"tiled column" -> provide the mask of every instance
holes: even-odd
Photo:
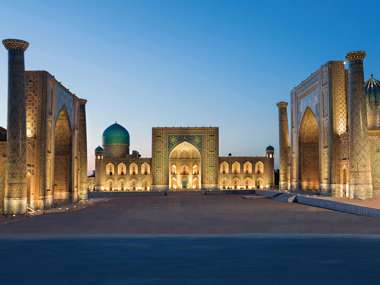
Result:
[[[87,141],[86,118],[86,105],[87,101],[82,99],[80,100],[79,115],[79,146],[80,152],[79,150],[80,156],[80,181],[79,200],[87,200],[88,183],[87,170]]]
[[[349,184],[350,198],[367,199],[372,198],[373,192],[369,152],[369,146],[367,128],[367,112],[364,88],[364,82],[363,61],[366,55],[364,51],[349,52],[346,57],[349,65],[348,74],[348,95],[349,111],[348,115],[349,121],[349,177],[350,175]]]
[[[29,45],[26,41],[14,39],[5,39],[3,44],[8,51],[8,108],[7,127],[8,131],[7,138],[7,156],[8,160],[7,169],[7,191],[4,200],[4,214],[22,214],[26,213],[27,203],[26,161],[26,105],[25,82],[25,73],[24,52]]]
[[[288,121],[288,117],[287,110],[288,102],[280,102],[277,103],[279,114],[279,135],[280,169],[280,179],[279,184],[280,190],[289,190],[289,166],[288,168],[289,160],[289,140]]]

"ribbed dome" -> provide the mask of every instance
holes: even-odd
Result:
[[[371,78],[366,82],[365,87],[365,91],[367,96],[368,96],[370,104],[371,103],[375,103],[376,105],[380,104],[380,82],[371,75]]]
[[[103,133],[103,145],[129,145],[130,143],[130,137],[128,131],[122,126],[116,123],[114,123],[114,124],[107,128]]]
[[[266,148],[266,151],[274,151],[274,147],[270,145]]]
[[[99,146],[94,150],[97,152],[103,152],[103,148],[100,146]]]

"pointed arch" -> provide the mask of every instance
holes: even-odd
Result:
[[[113,191],[114,189],[114,185],[112,180],[110,178],[108,181],[107,179],[106,186],[107,187],[105,187],[107,191]]]
[[[150,165],[146,162],[144,162],[141,166],[141,173],[144,175],[149,175],[150,173]]]
[[[59,112],[56,119],[54,126],[54,159],[53,192],[53,198],[55,204],[64,203],[70,201],[73,197],[73,191],[72,187],[73,179],[72,174],[73,170],[72,159],[72,131],[67,110],[64,106]]]
[[[223,174],[228,174],[229,172],[229,166],[228,162],[224,161],[220,164],[220,173]]]
[[[250,161],[246,161],[243,165],[243,172],[246,174],[252,174],[252,163]]]
[[[239,174],[241,170],[241,166],[239,162],[237,161],[235,161],[232,165],[232,173],[237,174]]]
[[[248,177],[244,179],[244,187],[247,191],[247,189],[252,189],[253,187],[253,180],[250,178]]]
[[[118,190],[121,191],[125,191],[126,186],[125,183],[124,179],[120,179],[119,182],[119,186]]]
[[[169,185],[170,189],[188,189],[199,190],[201,186],[201,153],[194,145],[187,141],[183,141],[175,146],[171,151],[169,155]]]
[[[264,180],[261,178],[257,178],[256,181],[256,188],[259,189],[263,189],[264,187]]]
[[[125,164],[126,163],[119,163],[117,167],[118,175],[126,175],[127,173],[127,168]]]
[[[299,162],[299,177],[300,185],[302,190],[318,190],[320,185],[319,176],[319,138],[320,134],[318,122],[316,117],[310,108],[306,108],[301,121],[299,129],[299,152],[298,156]]]
[[[233,189],[235,189],[235,190],[240,188],[240,179],[235,177],[234,179],[233,177],[232,183],[233,181],[232,185],[233,183],[232,187],[233,185]]]
[[[129,187],[131,191],[136,191],[137,189],[137,183],[136,179],[132,179],[130,182]]]
[[[62,116],[65,116],[66,120],[67,119],[70,130],[72,127],[72,123],[70,114],[66,105],[62,105],[59,109],[58,113],[57,111],[54,120],[54,126],[55,128],[57,123],[61,118],[62,120]]]
[[[261,161],[257,161],[255,164],[255,173],[258,174],[264,174],[264,163]]]
[[[138,173],[138,165],[136,163],[132,162],[129,167],[130,176],[131,175],[137,175]]]
[[[113,163],[110,162],[106,164],[106,175],[111,176],[115,174],[115,167]]]

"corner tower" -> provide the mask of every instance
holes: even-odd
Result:
[[[30,44],[26,41],[15,39],[4,39],[3,44],[8,51],[8,92],[7,139],[7,156],[8,160],[7,177],[7,183],[8,187],[4,199],[4,214],[26,214],[27,200],[26,165],[26,106],[25,83],[25,70],[24,53]]]
[[[372,178],[370,164],[368,135],[367,124],[367,109],[365,96],[364,83],[363,61],[366,55],[364,51],[355,51],[347,54],[346,58],[349,64],[348,75],[348,100],[349,135],[349,190],[350,198],[354,198],[365,199],[372,198],[373,194]]]

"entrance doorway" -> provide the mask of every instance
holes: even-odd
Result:
[[[53,192],[54,203],[57,204],[65,203],[71,201],[72,193],[72,136],[71,129],[67,112],[65,109],[62,109],[59,114],[58,118],[56,122],[54,136],[54,169]]]
[[[201,155],[199,151],[195,146],[188,142],[182,142],[175,147],[169,154],[169,186],[170,190],[192,190],[196,191],[201,189]]]
[[[299,177],[300,185],[302,190],[312,190],[314,191],[319,190],[320,186],[319,175],[319,129],[317,120],[310,108],[307,108],[303,116],[300,127],[299,132]]]

